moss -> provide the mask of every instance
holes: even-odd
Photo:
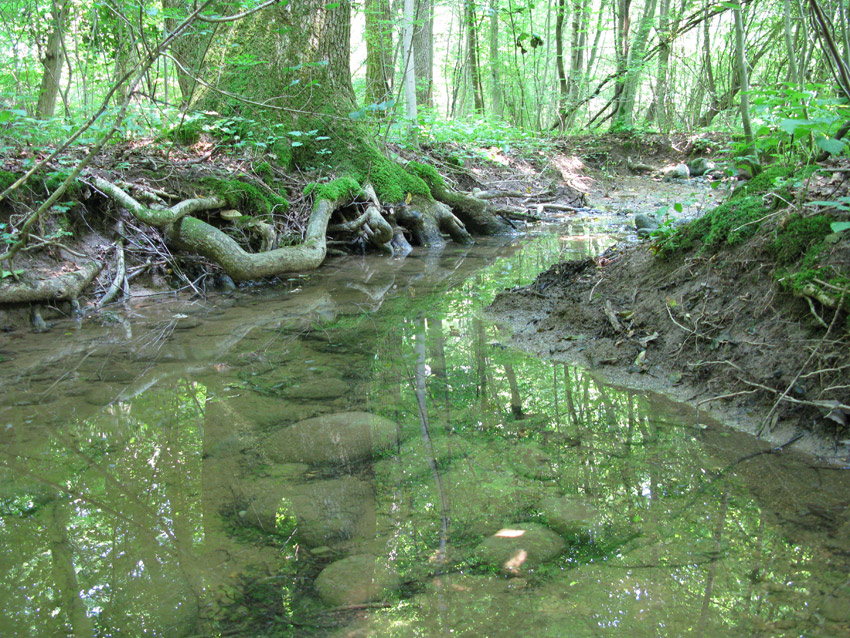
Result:
[[[332,201],[355,198],[361,191],[361,187],[357,180],[349,176],[345,176],[326,183],[311,183],[306,186],[304,190],[304,196],[314,194],[316,199],[327,199]]]
[[[274,175],[271,166],[268,161],[264,161],[254,166],[254,172],[268,184],[269,182],[273,181]]]
[[[724,244],[739,245],[745,242],[758,231],[760,224],[755,223],[768,212],[763,204],[761,196],[748,196],[724,203],[688,225],[677,228],[657,241],[654,248],[658,255],[664,257],[690,249],[698,243],[702,244],[702,249],[719,247]]]
[[[430,187],[432,188],[445,189],[445,183],[441,175],[436,170],[434,167],[417,162],[410,162],[408,169],[413,173],[421,178]]]
[[[289,202],[283,197],[271,193],[252,184],[236,180],[221,180],[214,178],[204,180],[205,185],[227,201],[228,206],[236,209],[247,210],[255,217],[269,216],[273,214],[285,212],[289,207]]]
[[[772,245],[772,250],[779,264],[786,265],[794,262],[802,257],[806,257],[809,252],[818,252],[825,237],[831,233],[831,219],[824,215],[806,217],[796,214],[788,218],[779,231]]]
[[[810,167],[801,171],[796,167],[774,165],[766,168],[760,173],[734,191],[730,198],[732,200],[748,196],[770,192],[777,192],[784,197],[788,197],[788,190],[785,186],[793,180],[799,181],[808,177],[814,169]]]
[[[17,177],[15,174],[7,171],[0,171],[0,192],[4,191],[16,181]]]

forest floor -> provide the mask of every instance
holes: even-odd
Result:
[[[777,223],[744,244],[703,252],[699,246],[667,258],[660,257],[655,239],[627,242],[591,259],[556,263],[528,286],[500,293],[490,308],[495,318],[513,328],[513,345],[551,359],[583,365],[604,380],[626,387],[659,392],[693,405],[697,411],[757,435],[777,447],[790,446],[845,466],[850,465],[850,433],[848,426],[850,395],[850,344],[846,300],[841,296],[836,310],[784,290],[778,282],[781,266],[767,244],[790,215],[818,200],[837,200],[850,194],[850,160],[831,163],[823,175],[815,175],[790,206],[781,206],[769,215]],[[621,213],[650,212],[682,202],[680,217],[698,216],[728,191],[727,186],[714,191],[692,180],[667,184],[656,176],[632,176],[603,164],[588,168],[590,206]],[[850,273],[850,241],[844,232],[828,252],[831,264],[845,274]],[[656,162],[671,164],[683,157],[669,152],[655,155]]]

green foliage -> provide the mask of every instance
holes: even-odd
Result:
[[[832,138],[840,124],[850,118],[850,105],[834,97],[831,88],[822,84],[808,83],[801,89],[791,84],[778,87],[760,87],[753,91],[752,104],[754,117],[761,121],[761,125],[755,130],[756,148],[761,154],[774,158],[784,157],[788,160],[808,157],[814,152],[826,151],[834,156],[847,150],[847,141]]]

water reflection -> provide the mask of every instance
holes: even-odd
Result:
[[[35,339],[15,335],[4,345],[0,517],[0,633],[4,636],[355,636],[842,635],[850,622],[847,485],[842,473],[793,456],[761,454],[754,441],[716,426],[692,426],[689,412],[651,397],[605,386],[584,371],[527,357],[504,347],[508,337],[479,314],[497,290],[526,283],[561,254],[598,252],[608,238],[569,229],[536,237],[524,246],[488,244],[394,260],[370,257],[342,259],[321,272],[215,304],[139,307],[137,320]]]

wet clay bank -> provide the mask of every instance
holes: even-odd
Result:
[[[556,360],[577,363],[610,382],[662,392],[780,446],[793,439],[796,447],[843,466],[850,461],[848,366],[847,292],[840,288],[850,275],[850,232],[830,234],[829,211],[824,215],[824,202],[809,204],[809,200],[837,197],[850,188],[845,167],[824,168],[797,188],[775,188],[733,201],[761,201],[767,208],[751,221],[728,214],[733,223],[700,221],[708,232],[684,249],[668,247],[678,239],[669,230],[638,244],[624,244],[595,257],[557,263],[539,275],[534,283],[499,294],[490,309],[495,319],[512,327],[514,345]],[[697,194],[685,200],[681,191],[665,193],[666,185],[642,178],[622,178],[618,190],[633,191],[635,200],[671,206],[678,201],[702,202],[702,212],[714,205],[713,195]],[[591,203],[606,202],[613,188],[604,186],[591,196]],[[824,227],[820,235],[790,232],[818,224]],[[813,281],[831,291],[832,297],[821,296],[816,287],[796,282]],[[776,208],[775,190],[795,204]],[[789,245],[805,257],[788,257]],[[651,206],[639,210],[626,206],[628,213],[652,211]],[[622,218],[624,201],[612,205]]]
[[[4,345],[0,402],[0,557],[0,633],[4,636],[214,636],[335,637],[539,636],[774,635],[832,637],[850,631],[850,525],[847,474],[792,453],[768,454],[758,441],[711,421],[695,425],[690,407],[601,383],[585,370],[527,355],[504,345],[510,336],[481,315],[498,290],[526,285],[558,259],[598,254],[614,241],[592,225],[575,222],[512,243],[416,252],[402,261],[371,256],[334,261],[311,277],[204,303],[134,308],[134,321],[16,336]]]

